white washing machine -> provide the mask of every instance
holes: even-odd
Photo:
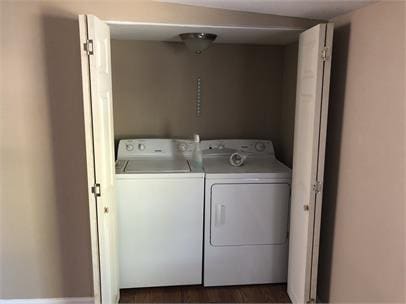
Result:
[[[287,278],[288,250],[288,224],[291,176],[291,170],[275,158],[272,142],[263,140],[212,140],[202,141],[201,146],[203,154],[203,164],[206,175],[205,188],[204,271],[204,285],[209,286],[274,283],[286,282]],[[247,157],[243,165],[239,167],[230,165],[229,160],[230,155],[237,151]]]
[[[202,279],[203,213],[204,191],[204,171],[193,168],[189,160],[192,154],[193,142],[186,140],[156,139],[129,139],[119,141],[118,158],[116,165],[116,183],[118,208],[120,288],[125,288],[201,284]]]

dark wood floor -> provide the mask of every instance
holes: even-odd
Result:
[[[170,287],[141,288],[137,289],[122,289],[120,293],[120,303],[291,303],[286,291],[286,284],[269,284],[267,285],[228,286],[222,287],[184,286]]]

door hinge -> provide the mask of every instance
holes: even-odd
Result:
[[[84,43],[84,51],[85,51],[87,55],[93,55],[94,53],[94,51],[93,40],[89,39]]]
[[[91,187],[92,192],[96,197],[100,197],[101,195],[101,185],[98,183],[95,184],[95,185]]]
[[[324,62],[328,60],[329,58],[329,48],[327,47],[323,47],[323,49],[321,51],[321,60]]]
[[[313,185],[312,188],[313,192],[317,193],[316,194],[321,192],[322,190],[322,183],[320,181],[316,181]]]

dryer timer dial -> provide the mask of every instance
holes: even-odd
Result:
[[[264,152],[266,148],[266,145],[262,142],[257,142],[255,145],[255,150],[258,152]]]

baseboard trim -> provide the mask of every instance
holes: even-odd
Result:
[[[0,304],[94,304],[94,298],[92,297],[74,297],[70,298],[52,298],[30,299],[0,299]]]

